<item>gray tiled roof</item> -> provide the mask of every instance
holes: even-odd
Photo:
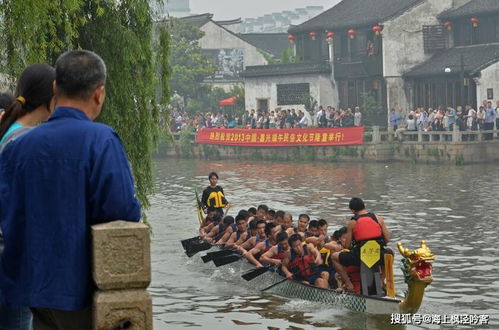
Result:
[[[445,75],[445,68],[450,68],[454,74],[459,73],[461,65],[461,55],[463,56],[464,68],[464,73],[472,75],[479,72],[499,60],[499,43],[495,43],[491,44],[486,44],[451,48],[441,53],[436,55],[409,71],[403,76],[410,78],[415,78],[428,76]]]
[[[287,38],[288,34],[286,33],[250,33],[248,34],[239,34],[238,36],[245,41],[262,50],[271,54],[276,58],[280,58],[283,51],[291,46]]]
[[[181,20],[186,21],[191,23],[199,28],[200,28],[207,23],[212,20],[213,16],[213,14],[205,13],[206,14],[195,15],[181,18]]]
[[[450,20],[468,16],[478,15],[485,14],[490,14],[499,12],[499,0],[473,0],[468,3],[460,7],[446,11],[438,16],[442,20]]]
[[[331,73],[331,65],[327,62],[303,62],[299,63],[281,64],[269,65],[251,66],[247,66],[245,71],[243,71],[242,76],[249,78],[257,77],[272,76],[295,75],[311,74],[324,73],[324,74]]]
[[[371,25],[381,23],[423,1],[424,0],[343,0],[332,8],[305,22],[297,26],[291,27],[289,30],[290,33],[297,33],[318,30],[326,30],[324,29],[334,30]]]

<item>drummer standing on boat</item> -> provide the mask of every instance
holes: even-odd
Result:
[[[354,215],[347,224],[347,232],[345,238],[345,248],[350,250],[337,252],[333,254],[333,263],[336,270],[340,275],[344,281],[348,291],[354,291],[354,287],[346,271],[345,267],[360,265],[360,243],[370,240],[375,240],[379,242],[382,247],[390,241],[390,235],[388,230],[382,217],[373,213],[368,212],[362,199],[355,197],[349,201],[349,207]],[[381,251],[386,251],[383,247]],[[381,261],[383,259],[381,254]]]
[[[204,213],[206,214],[208,208],[214,208],[221,215],[223,215],[223,208],[232,206],[226,199],[222,187],[217,185],[219,177],[216,172],[211,172],[208,177],[211,185],[204,189],[202,196],[202,200],[201,200],[203,208]]]

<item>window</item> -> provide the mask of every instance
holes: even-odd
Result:
[[[300,83],[296,84],[277,84],[277,105],[290,105],[303,104],[303,98],[310,94],[310,83]]]
[[[424,51],[426,54],[436,52],[434,51],[443,50],[447,48],[447,38],[446,34],[445,29],[442,25],[423,25],[423,31]]]

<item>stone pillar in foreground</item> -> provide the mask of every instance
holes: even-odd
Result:
[[[98,289],[94,296],[93,305],[93,330],[129,329],[134,330],[142,329],[147,330],[152,329],[152,298],[146,290],[151,280],[150,239],[149,227],[141,223],[121,221],[116,221],[92,226],[92,239],[93,265],[92,274]]]

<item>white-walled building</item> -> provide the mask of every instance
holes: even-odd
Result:
[[[212,59],[217,69],[215,74],[211,77],[207,77],[205,81],[213,84],[226,90],[237,84],[243,84],[243,80],[241,74],[247,66],[256,66],[269,64],[268,58],[278,59],[283,50],[289,47],[287,40],[287,34],[282,33],[268,34],[237,34],[226,28],[232,24],[240,24],[240,19],[218,22],[213,20],[213,14],[204,14],[181,18],[183,20],[192,23],[206,34],[199,41],[200,46]]]

